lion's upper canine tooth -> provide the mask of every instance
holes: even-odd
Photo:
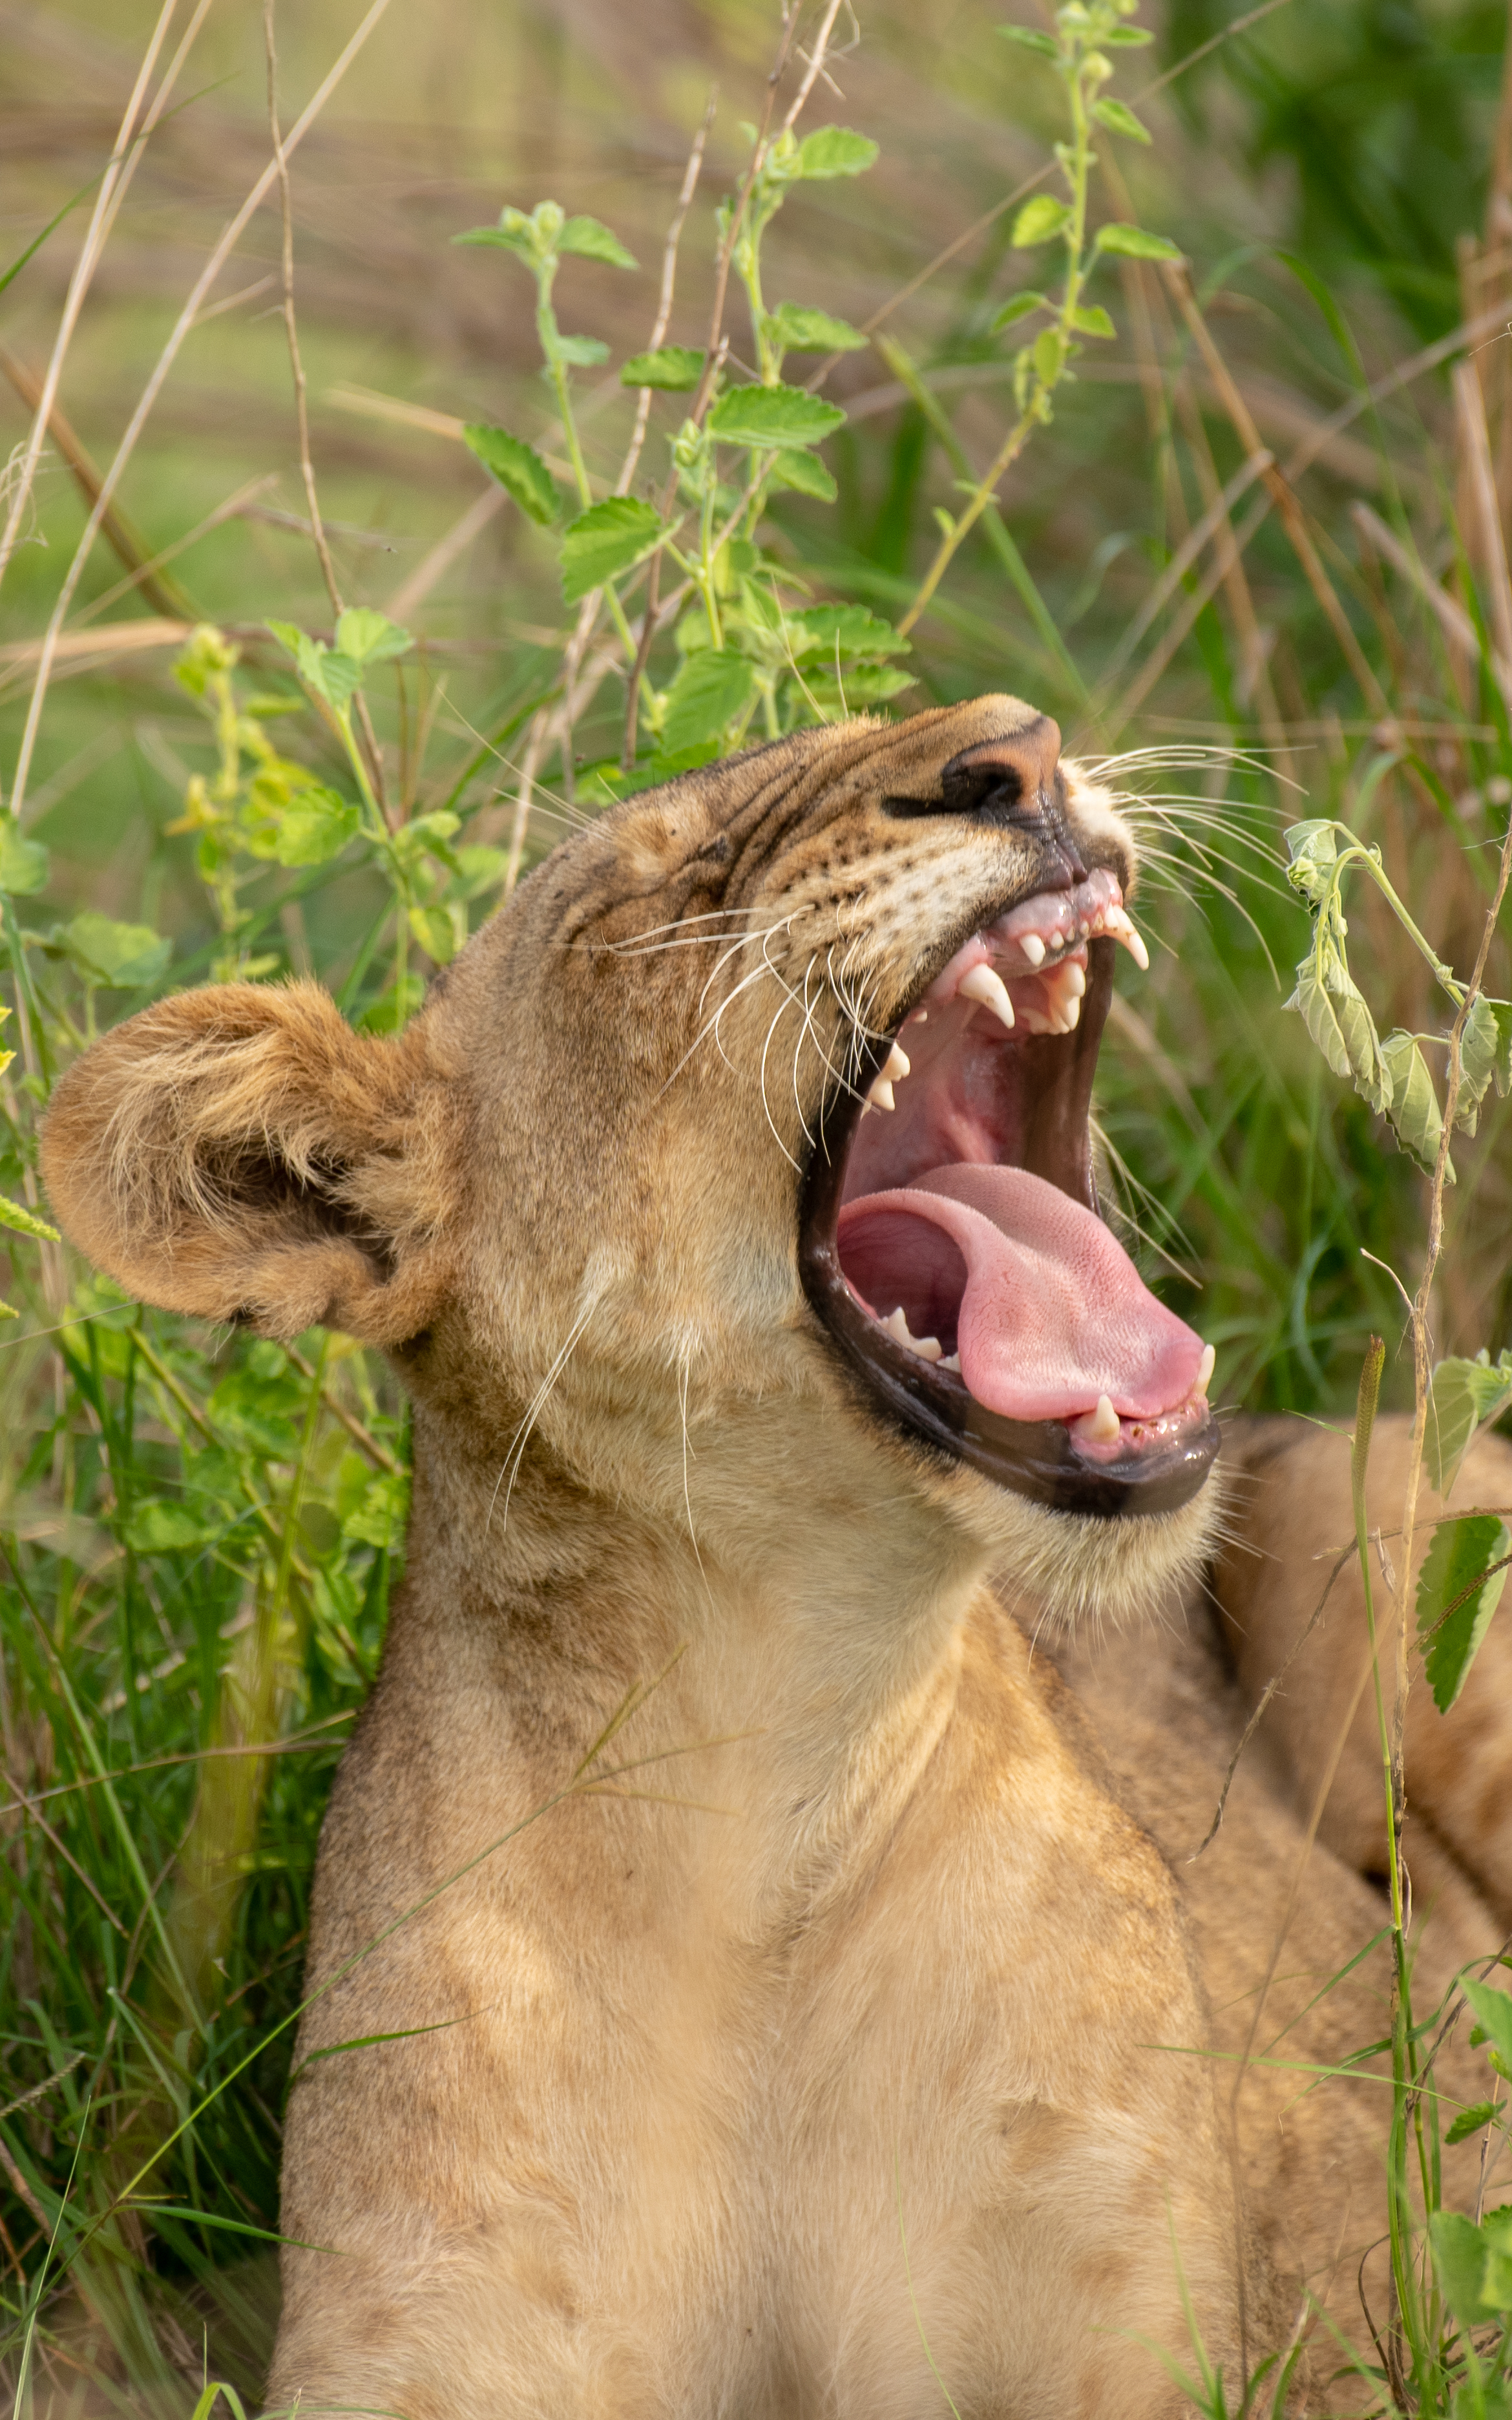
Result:
[[[1205,1397],[1213,1373],[1215,1363],[1215,1347],[1210,1342],[1205,1347],[1200,1363],[1196,1383],[1196,1392]]]
[[[1073,960],[1065,963],[1057,971],[1057,980],[1065,994],[1073,999],[1080,999],[1086,992],[1086,976],[1081,967]]]
[[[1037,968],[1042,964],[1046,954],[1045,943],[1038,934],[1026,933],[1020,939],[1019,946],[1031,966]]]
[[[1095,1409],[1073,1419],[1069,1424],[1071,1435],[1088,1441],[1108,1442],[1119,1435],[1119,1420],[1108,1396],[1104,1393],[1099,1397]]]
[[[971,970],[962,980],[958,986],[957,997],[965,997],[989,1009],[1008,1030],[1012,1030],[1015,1023],[1013,1007],[1006,985],[993,968],[981,963]]]
[[[909,1329],[903,1308],[899,1306],[889,1317],[880,1323],[898,1342],[919,1357],[929,1362],[939,1362],[942,1357],[942,1348],[937,1339],[931,1337],[919,1339],[914,1337]]]
[[[885,1074],[879,1074],[873,1080],[868,1091],[866,1098],[870,1105],[887,1111],[894,1111],[896,1105],[892,1083]]]
[[[1149,971],[1149,958],[1146,944],[1125,910],[1120,908],[1110,908],[1105,914],[1106,928],[1121,945],[1125,947],[1142,971]]]

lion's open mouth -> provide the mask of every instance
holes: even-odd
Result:
[[[808,1178],[800,1244],[806,1291],[825,1325],[895,1419],[1003,1483],[1057,1508],[1101,1513],[1172,1511],[1198,1490],[1216,1451],[1217,1433],[1207,1400],[1212,1351],[1150,1293],[1098,1212],[1088,1132],[1091,1084],[1118,945],[1148,963],[1112,873],[1100,868],[1068,889],[1037,892],[971,935],[869,1058],[858,1083],[830,1102]]]

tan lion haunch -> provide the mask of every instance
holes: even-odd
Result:
[[[230,985],[167,1000],[102,1039],[63,1080],[44,1137],[47,1186],[73,1241],[146,1299],[289,1339],[322,1319],[390,1351],[414,1401],[415,1512],[381,1676],[339,1775],[321,1843],[300,2057],[363,2037],[409,2035],[301,2067],[288,2104],[284,2174],[285,2304],[270,2405],[447,2419],[924,2419],[947,2387],[964,2420],[1150,2420],[1186,2407],[1152,2346],[1192,2364],[1191,2325],[1227,2377],[1291,2333],[1304,2281],[1354,2326],[1353,2261],[1380,2227],[1379,2111],[1227,2080],[1287,1900],[1313,1782],[1307,1740],[1261,1742],[1215,1848],[1190,1869],[1244,1704],[1307,1611],[1313,1566],[1225,1566],[1227,1622],[1127,1634],[1103,1657],[1030,1639],[1043,1614],[1127,1616],[1190,1594],[1213,1534],[1211,1356],[1144,1287],[1098,1213],[1087,1125],[1096,1050],[1135,872],[1131,834],[1030,708],[996,696],[912,719],[811,730],[626,802],[553,854],[440,979],[402,1040],[357,1037],[314,986]],[[1320,1849],[1263,2043],[1378,1927],[1366,1848]],[[1501,1824],[1471,1810],[1444,1845],[1438,1966],[1495,1945]],[[1291,2055],[1336,2060],[1339,2025],[1381,2031],[1368,1964],[1344,2010],[1298,2015]],[[1509,1777],[1492,1674],[1465,1702],[1484,1719],[1477,1807]],[[1348,1532],[1347,1488],[1320,1474],[1302,1555]],[[1234,1519],[1266,1533],[1242,1487]]]

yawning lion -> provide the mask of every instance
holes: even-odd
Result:
[[[1153,1298],[1099,1212],[1088,1118],[1118,949],[1141,961],[1131,832],[1032,709],[994,695],[911,719],[810,729],[630,799],[552,854],[444,974],[402,1038],[358,1036],[316,986],[228,985],[167,999],[96,1043],[62,1081],[44,1135],[50,1196],[77,1246],[147,1300],[286,1339],[325,1321],[389,1351],[414,1402],[414,1518],[381,1676],[339,1775],[323,1835],[284,2172],[285,2303],[270,2404],[449,2419],[923,2420],[949,2400],[964,2420],[1167,2414],[1187,2407],[1166,2363],[1239,2369],[1313,2326],[1311,2409],[1323,2406],[1336,2328],[1366,2343],[1356,2269],[1385,2224],[1380,2076],[1307,2086],[1386,2030],[1383,1950],[1325,1987],[1381,1929],[1380,1767],[1357,1704],[1364,1632],[1348,1579],[1239,1775],[1217,1841],[1194,1864],[1237,1732],[1350,1538],[1346,1449],[1310,1430],[1232,1433],[1219,1481],[1204,1341]],[[1414,1705],[1409,1749],[1424,2001],[1512,1923],[1509,1665],[1495,1631],[1450,1722]],[[1488,1443],[1466,1466],[1465,1503],[1512,1497],[1511,1454]],[[1448,2157],[1445,2197],[1474,2195],[1474,2143]],[[1306,1825],[1336,1763],[1319,1845],[1303,1872]],[[1389,1508],[1400,1439],[1377,1456]]]

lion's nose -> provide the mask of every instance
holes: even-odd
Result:
[[[942,768],[940,803],[944,811],[974,815],[994,823],[1022,825],[1041,818],[1053,810],[1057,799],[1056,775],[1060,751],[1060,729],[1051,718],[1039,716],[1020,732],[979,743],[960,752]]]

